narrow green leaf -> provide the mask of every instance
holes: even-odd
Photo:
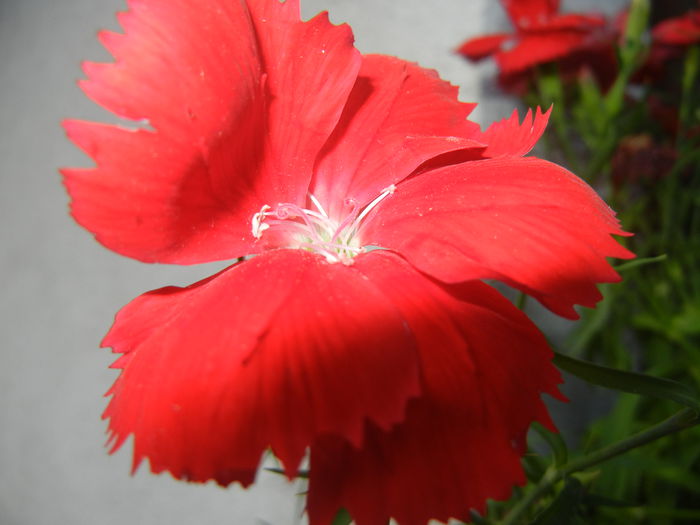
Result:
[[[600,110],[604,103],[603,97],[596,81],[592,75],[588,74],[582,74],[578,76],[579,99],[579,103],[573,106],[573,114],[576,118],[574,125],[575,129],[581,133],[582,137],[588,146],[592,148],[596,145],[607,124],[606,114]]]
[[[621,500],[600,495],[600,494],[587,493],[582,500],[583,505],[598,507],[605,507],[626,508],[638,506],[637,504],[628,502]]]
[[[692,46],[688,50],[685,57],[682,81],[682,93],[681,102],[679,110],[680,122],[685,127],[692,127],[693,121],[692,109],[694,100],[693,93],[697,96],[697,80],[700,73],[700,47],[696,46]]]
[[[583,486],[576,478],[571,477],[566,479],[565,486],[548,507],[531,522],[530,525],[572,525],[579,522],[580,515],[578,508],[585,493]]]
[[[660,508],[654,507],[639,507],[631,509],[631,513],[634,518],[651,520],[660,519],[668,519],[670,518],[684,521],[689,524],[693,522],[697,523],[700,518],[700,510],[694,509]]]
[[[562,467],[568,460],[568,449],[565,442],[562,437],[561,434],[550,431],[536,421],[532,426],[533,430],[546,442],[552,451],[556,468],[557,467]]]
[[[607,388],[630,393],[671,400],[700,412],[700,402],[691,388],[683,384],[667,379],[632,372],[624,371],[602,366],[574,358],[555,352],[554,363],[557,367],[578,377],[590,383]]]
[[[689,525],[693,523],[700,523],[700,510],[696,509],[648,506],[636,506],[632,507],[601,507],[603,514],[614,520],[613,523],[620,523],[632,520],[632,523],[649,523],[653,524],[660,523],[662,519],[664,524],[670,522],[665,520],[676,520],[671,523],[681,523]]]
[[[618,464],[621,469],[628,470],[634,476],[640,476],[644,473],[651,478],[660,479],[671,485],[700,494],[700,480],[695,473],[691,472],[687,467],[687,464],[680,464],[680,458],[673,457],[668,459],[655,457],[654,455],[642,454],[637,454],[621,458]]]
[[[621,264],[615,267],[616,271],[621,273],[637,267],[643,266],[654,263],[664,261],[668,258],[666,254],[661,254],[661,255],[652,257],[640,258]]]
[[[523,468],[524,468],[526,476],[530,482],[539,482],[543,476],[546,470],[546,466],[540,457],[528,452],[522,459]]]
[[[537,485],[518,500],[502,521],[500,525],[515,525],[519,520],[535,502],[550,492],[554,484],[577,472],[582,471],[661,438],[681,431],[700,424],[700,419],[698,409],[684,408],[672,416],[657,424],[622,440],[571,461],[560,469],[550,467]]]
[[[475,525],[491,525],[491,522],[487,519],[476,512],[476,511],[472,510],[470,513],[471,523]]]
[[[628,13],[626,26],[622,43],[619,49],[618,57],[620,62],[618,76],[606,96],[603,108],[611,119],[616,117],[623,108],[627,86],[632,75],[642,61],[646,49],[642,36],[648,25],[650,7],[649,0],[632,0]]]
[[[286,476],[286,474],[285,470],[280,468],[274,467],[265,467],[264,470],[273,473]],[[296,477],[301,478],[308,478],[309,476],[309,471],[307,470],[301,470],[297,473]]]
[[[644,33],[647,29],[651,8],[649,0],[632,0],[630,8],[627,17],[627,23],[625,28],[621,52],[623,58],[630,61],[637,59],[636,55],[642,45],[642,38]],[[625,55],[628,53],[629,57]]]
[[[613,307],[615,302],[615,298],[618,293],[618,288],[611,288],[609,284],[602,284],[599,289],[604,298],[595,309],[585,311],[583,321],[579,328],[573,333],[568,344],[570,349],[570,353],[574,355],[579,355],[589,344],[592,339],[607,326],[610,318],[613,313]]]

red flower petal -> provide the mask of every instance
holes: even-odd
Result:
[[[478,125],[466,119],[475,106],[459,102],[457,96],[458,88],[440,79],[436,73],[392,57],[375,55],[365,56],[361,70],[342,117],[319,160],[311,192],[318,198],[332,216],[343,203],[343,198],[355,200],[360,206],[375,198],[384,188],[405,178],[424,161],[447,152],[469,148],[483,148],[483,144],[473,141],[479,136]]]
[[[247,105],[259,99],[262,70],[254,39],[255,31],[245,3],[216,0],[199,5],[183,0],[129,0],[130,11],[119,15],[119,20],[126,34],[102,32],[99,39],[115,58],[115,62],[106,64],[84,63],[84,69],[89,79],[79,82],[86,94],[110,111],[124,118],[135,120],[147,119],[160,133],[182,142],[193,140],[207,141],[216,130],[224,129],[237,122]],[[239,64],[239,69],[228,67],[231,63]]]
[[[299,22],[299,0],[286,1],[282,5],[278,0],[250,1],[250,8],[256,25],[258,41],[262,50],[267,83],[269,114],[265,138],[270,143],[265,155],[276,175],[272,183],[277,202],[306,202],[306,194],[317,155],[336,126],[355,82],[362,63],[362,55],[352,46],[354,38],[348,25],[333,26],[325,12],[304,23]],[[302,194],[294,191],[300,180],[304,181]],[[283,20],[277,19],[280,11],[285,13]]]
[[[88,122],[68,121],[63,123],[70,138],[96,161],[97,167],[92,169],[62,169],[66,186],[72,198],[72,214],[79,223],[94,233],[98,241],[118,253],[149,262],[171,262],[188,263],[233,258],[254,251],[253,239],[250,233],[249,219],[260,207],[250,211],[235,207],[235,198],[229,201],[212,190],[209,167],[203,158],[191,155],[187,149],[181,148],[161,135],[143,130],[136,131]]]
[[[549,18],[558,12],[559,8],[559,0],[500,0],[514,25],[519,29],[526,29],[545,24]]]
[[[686,46],[691,45],[700,41],[700,10],[690,11],[682,16],[662,21],[653,28],[652,35],[655,44],[669,45],[674,46]]]
[[[446,521],[451,517],[468,521],[471,507],[483,511],[488,498],[507,499],[513,485],[525,483],[520,461],[525,449],[525,435],[531,422],[537,420],[553,428],[540,397],[543,392],[559,397],[556,385],[562,380],[551,362],[551,353],[542,335],[525,316],[491,287],[479,282],[456,285],[441,285],[423,276],[393,254],[380,251],[381,265],[374,260],[370,268],[359,257],[356,264],[398,308],[415,336],[420,354],[424,394],[410,402],[406,420],[387,432],[368,424],[366,441],[360,449],[335,436],[323,438],[312,446],[308,509],[311,525],[328,524],[338,507],[347,508],[358,525],[384,525],[392,516],[402,525],[424,525],[431,519]]]
[[[632,254],[613,239],[610,234],[623,235],[612,212],[590,187],[565,169],[540,159],[510,157],[469,162],[436,170],[405,181],[390,198],[385,199],[376,209],[376,214],[361,233],[364,242],[398,251],[420,270],[449,283],[474,279],[498,279],[533,295],[554,312],[569,318],[578,318],[572,304],[593,306],[601,297],[594,283],[618,281],[619,277],[606,261],[606,257],[631,258]]]
[[[133,132],[86,123],[67,122],[68,134],[98,162],[95,170],[64,170],[68,188],[76,203],[73,210],[76,219],[110,249],[149,262],[196,263],[239,256],[253,252],[249,220],[265,204],[280,202],[304,203],[315,159],[336,124],[359,70],[361,57],[352,45],[352,35],[348,26],[332,26],[323,14],[306,23],[299,22],[298,0],[266,0],[250,3],[215,0],[202,5],[187,1],[132,0],[130,12],[119,17],[127,34],[103,33],[102,40],[117,58],[114,64],[85,64],[89,79],[81,84],[88,95],[111,111],[130,119],[148,119],[155,131]],[[109,193],[117,199],[104,199]]]
[[[516,46],[509,50],[496,54],[495,58],[502,73],[507,75],[526,70],[536,65],[559,59],[585,47],[590,42],[590,37],[587,33],[576,30],[562,30],[560,31],[535,32],[522,35]]]
[[[604,16],[597,14],[589,14],[567,13],[550,18],[545,26],[533,30],[532,33],[537,32],[541,33],[568,30],[576,30],[580,32],[589,33],[606,26],[607,22]]]
[[[604,44],[611,48],[618,32],[606,28],[607,22],[604,16],[596,14],[558,14],[559,0],[501,0],[516,29],[516,33],[510,36],[513,44],[509,49],[502,45],[509,36],[504,34],[490,35],[466,41],[458,51],[471,60],[477,60],[494,54],[500,70],[499,81],[506,90],[517,92],[524,91],[529,79],[523,74],[538,64],[567,58],[578,53],[597,49]]]
[[[293,476],[307,448],[320,433],[338,434],[358,447],[362,443],[364,423],[369,419],[385,429],[404,418],[406,401],[420,393],[414,339],[395,307],[365,276],[352,267],[326,263],[323,258],[301,250],[280,250],[261,255],[186,288],[166,288],[145,294],[123,308],[103,344],[124,355],[113,366],[124,369],[111,390],[112,398],[106,412],[115,450],[133,433],[135,467],[147,456],[154,472],[169,470],[175,477],[198,481],[216,479],[221,485],[236,481],[251,483],[262,452],[269,446],[284,463],[289,475]]]
[[[457,52],[469,59],[473,61],[478,61],[487,57],[499,51],[505,42],[513,38],[513,35],[508,33],[499,33],[497,34],[492,34],[471,39],[466,41],[458,48]]]
[[[510,117],[494,123],[483,133],[481,141],[489,145],[483,153],[484,157],[523,156],[530,152],[542,135],[546,127],[552,107],[543,114],[538,106],[533,120],[532,110],[528,110],[521,125],[517,109],[513,111]]]

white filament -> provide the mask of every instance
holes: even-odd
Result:
[[[340,262],[351,265],[355,256],[365,251],[360,242],[358,234],[361,223],[374,208],[384,199],[395,192],[397,186],[393,185],[386,188],[372,201],[360,211],[352,199],[346,202],[351,208],[349,214],[339,223],[329,217],[322,205],[314,195],[309,194],[309,199],[318,211],[307,209],[294,204],[280,202],[275,209],[266,204],[251,219],[252,235],[259,240],[267,230],[274,229],[280,232],[287,232],[293,241],[289,247],[309,250],[324,256],[331,263]]]

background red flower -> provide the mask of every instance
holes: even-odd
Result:
[[[469,60],[476,61],[493,56],[499,67],[499,81],[504,88],[518,92],[523,91],[534,68],[541,65],[556,62],[564,76],[575,74],[583,68],[592,71],[604,87],[609,85],[615,73],[616,63],[614,47],[619,35],[619,24],[612,24],[601,15],[596,13],[583,14],[573,13],[559,14],[559,0],[502,0],[501,2],[516,30],[512,33],[501,33],[473,38],[466,41],[458,48],[458,52]]]

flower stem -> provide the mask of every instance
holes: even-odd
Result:
[[[559,481],[576,472],[584,470],[665,436],[682,430],[700,424],[700,414],[695,409],[685,408],[662,422],[645,430],[590,454],[571,461],[557,469],[553,466],[548,469],[538,484],[522,499],[515,505],[511,511],[499,525],[515,525],[517,521],[533,503],[546,493]]]
[[[525,309],[527,303],[528,297],[524,292],[520,292],[516,300],[516,307],[521,310]]]

